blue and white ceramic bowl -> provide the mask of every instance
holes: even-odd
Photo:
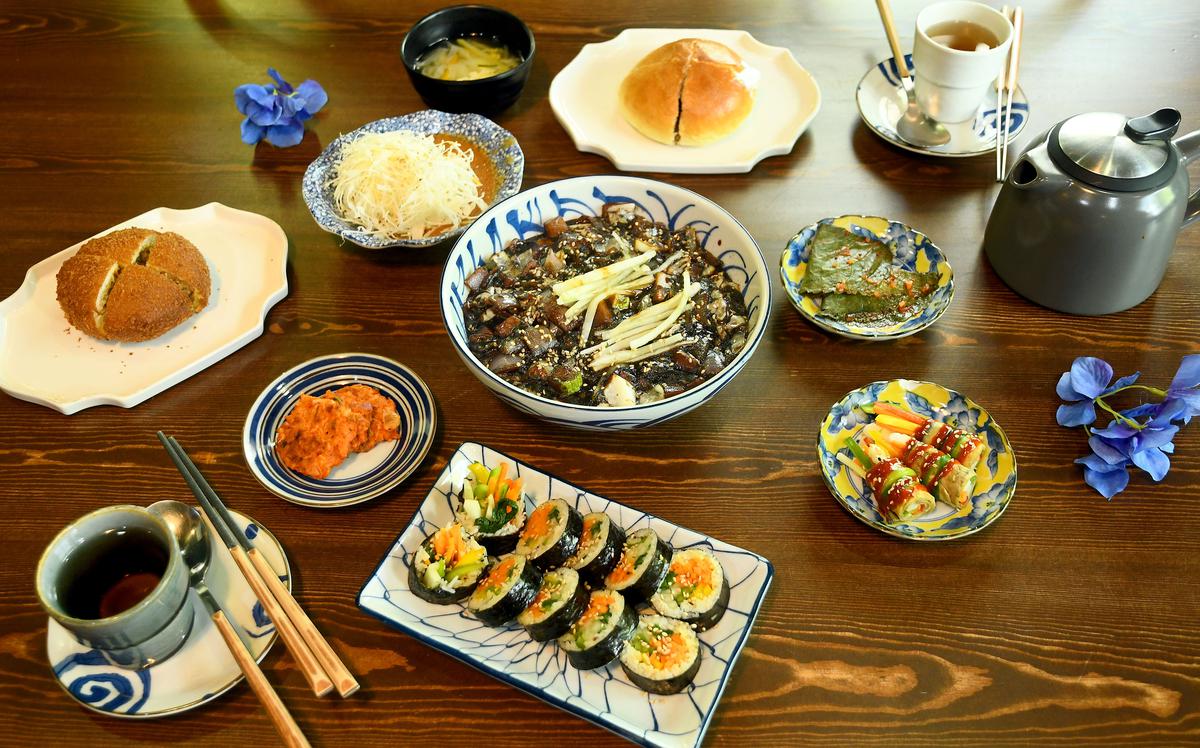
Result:
[[[303,178],[302,189],[304,200],[314,219],[321,228],[359,246],[370,249],[429,246],[449,239],[461,233],[463,226],[440,235],[415,239],[381,239],[366,232],[341,217],[334,206],[331,180],[340,161],[343,147],[365,134],[406,130],[426,134],[445,134],[459,136],[477,144],[485,150],[495,169],[498,184],[494,204],[516,193],[520,188],[523,179],[524,155],[514,135],[485,117],[475,114],[457,114],[431,110],[423,110],[411,114],[374,121],[335,139],[307,168]]]
[[[741,371],[755,351],[763,335],[771,308],[771,283],[764,258],[748,231],[722,207],[695,192],[662,182],[632,176],[604,175],[563,179],[528,189],[493,206],[463,233],[450,253],[442,275],[440,297],[441,313],[454,348],[472,373],[501,400],[524,412],[557,424],[594,430],[627,429],[650,426],[679,416],[710,400]],[[464,281],[483,261],[512,241],[543,233],[543,223],[558,215],[567,220],[598,215],[606,202],[634,202],[654,219],[673,229],[694,226],[701,244],[724,263],[727,275],[741,288],[750,318],[746,345],[718,375],[683,394],[653,403],[620,408],[568,404],[529,393],[500,378],[469,351],[462,308],[467,295]]]
[[[877,341],[898,339],[919,332],[936,322],[949,306],[954,294],[953,270],[941,250],[923,234],[899,222],[872,216],[845,215],[835,218],[826,218],[805,228],[790,240],[782,254],[780,269],[783,285],[793,306],[807,319],[819,328],[851,339]],[[860,324],[824,316],[815,301],[799,289],[806,274],[811,242],[821,224],[831,224],[855,234],[882,242],[894,250],[894,265],[905,270],[921,272],[936,270],[939,275],[938,287],[929,296],[921,312],[900,322],[877,325]]]
[[[363,502],[381,495],[399,484],[420,465],[432,445],[437,419],[433,396],[423,381],[407,367],[384,357],[362,353],[346,353],[315,358],[299,365],[281,375],[262,392],[251,407],[243,432],[243,452],[252,473],[270,492],[295,503],[322,508],[346,506]],[[396,404],[401,421],[399,439],[378,444],[370,451],[352,454],[332,471],[326,479],[317,480],[293,471],[280,462],[275,451],[275,436],[279,427],[301,395],[319,396],[328,390],[352,384],[362,384],[374,387]]]

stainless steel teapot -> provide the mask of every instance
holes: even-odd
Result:
[[[1200,190],[1190,192],[1186,164],[1200,153],[1200,130],[1172,140],[1181,120],[1178,110],[1167,108],[1133,119],[1114,113],[1092,113],[1073,116],[1040,135],[1015,163],[1001,189],[985,230],[984,251],[999,276],[1018,293],[1041,305],[1073,314],[1100,315],[1129,309],[1147,299],[1161,282],[1180,229],[1200,218]]]

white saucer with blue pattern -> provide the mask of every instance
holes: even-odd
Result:
[[[153,718],[187,711],[215,699],[242,680],[243,675],[201,602],[193,596],[194,618],[192,631],[182,648],[169,658],[144,670],[123,669],[109,664],[99,651],[79,643],[55,621],[49,620],[47,647],[50,666],[58,683],[70,697],[89,709],[112,716],[128,718]],[[225,612],[253,656],[261,662],[275,641],[277,632],[226,550],[210,527],[211,564],[205,579],[211,592]],[[231,510],[240,530],[263,555],[290,590],[292,584],[290,566],[278,540],[271,533],[246,516]]]
[[[889,57],[869,69],[857,85],[856,98],[860,115],[866,125],[876,134],[893,145],[912,152],[941,157],[971,157],[995,152],[998,119],[994,87],[984,100],[973,118],[957,123],[943,123],[950,135],[949,143],[933,147],[917,146],[901,140],[895,129],[895,124],[907,107],[907,98],[893,58]],[[1011,129],[1010,143],[1014,143],[1028,121],[1030,105],[1019,85],[1014,92],[1009,122]],[[911,55],[906,55],[905,59],[911,71],[913,67]]]

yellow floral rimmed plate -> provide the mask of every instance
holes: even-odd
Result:
[[[877,216],[845,215],[834,218],[827,218],[804,228],[790,240],[781,257],[780,273],[785,290],[791,302],[801,315],[819,328],[851,339],[877,341],[898,339],[919,332],[936,322],[949,306],[954,294],[953,270],[941,250],[925,235],[902,223]],[[902,269],[919,272],[938,271],[938,284],[919,313],[896,323],[876,325],[854,323],[825,316],[814,300],[799,289],[806,274],[811,242],[821,224],[829,224],[866,238],[882,242],[894,251],[893,264]]]
[[[955,391],[930,382],[899,379],[872,383],[848,393],[833,406],[821,423],[816,447],[823,479],[838,502],[859,520],[885,533],[906,539],[939,541],[959,538],[977,532],[995,521],[1006,509],[1016,489],[1017,471],[1015,454],[1003,430],[981,406]],[[864,481],[836,459],[839,452],[851,457],[846,440],[874,418],[862,407],[881,401],[903,406],[920,415],[933,418],[978,435],[986,443],[986,451],[977,468],[977,482],[970,506],[960,510],[939,502],[931,513],[907,523],[888,523],[881,516]]]

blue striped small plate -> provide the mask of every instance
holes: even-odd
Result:
[[[419,466],[431,447],[436,429],[437,418],[433,395],[423,381],[410,369],[390,359],[367,353],[343,353],[311,359],[287,371],[270,384],[255,401],[246,420],[243,433],[243,452],[252,473],[272,493],[294,503],[321,508],[341,507],[364,502],[385,493],[399,484]],[[334,469],[325,480],[316,480],[295,472],[281,464],[274,450],[275,436],[281,423],[302,393],[317,396],[328,390],[351,384],[365,384],[375,388],[395,402],[401,419],[400,439],[382,443],[367,452],[354,454]]]

